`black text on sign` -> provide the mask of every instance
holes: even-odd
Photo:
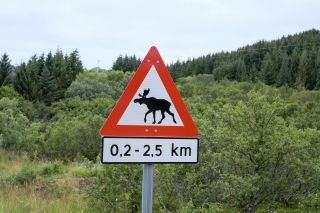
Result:
[[[144,163],[146,162],[151,163],[198,163],[198,138],[141,138],[119,137],[104,137],[102,141],[103,145],[102,163]]]

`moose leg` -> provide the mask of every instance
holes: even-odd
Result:
[[[162,117],[160,121],[157,123],[160,124],[162,122],[165,117],[165,115],[163,110],[161,110]]]
[[[157,112],[153,111],[153,120],[154,118],[153,124],[155,124],[156,123],[155,114]]]
[[[165,111],[170,115],[172,116],[174,124],[175,122],[176,124],[175,116],[174,118],[174,113],[173,113],[169,110]]]
[[[152,110],[148,110],[145,114],[144,120],[145,124],[147,120],[146,121],[147,116],[151,111]]]

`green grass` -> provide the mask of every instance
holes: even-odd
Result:
[[[70,164],[65,165],[59,162],[30,161],[26,156],[19,156],[12,153],[8,153],[0,150],[0,213],[43,213],[41,212],[50,213],[79,212],[91,212],[81,192],[81,185],[80,183],[83,179],[95,174],[100,168],[83,168],[79,166]]]
[[[2,187],[0,193],[0,212],[7,213],[16,213],[26,212],[24,213],[33,212],[35,213],[40,212],[54,213],[71,212],[89,212],[86,205],[82,200],[81,196],[76,193],[71,193],[56,197],[47,197],[43,193],[32,189],[33,187],[28,186],[24,187],[8,186]]]

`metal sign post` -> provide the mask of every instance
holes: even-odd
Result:
[[[153,164],[143,164],[143,171],[142,190],[142,213],[152,213],[152,206],[153,188]]]

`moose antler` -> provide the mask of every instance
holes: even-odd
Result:
[[[150,90],[149,88],[146,90],[144,90],[143,97],[145,97],[149,94]]]

